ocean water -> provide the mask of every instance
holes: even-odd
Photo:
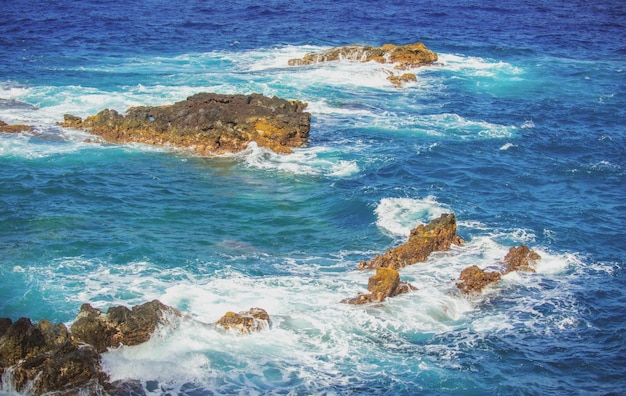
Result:
[[[84,301],[104,310],[113,305],[137,305],[157,298],[191,317],[159,330],[148,343],[103,353],[103,366],[112,379],[139,379],[148,395],[271,394],[309,395],[518,394],[622,394],[626,393],[626,282],[623,227],[626,223],[626,3],[618,1],[392,1],[386,2],[340,1],[165,1],[159,0],[55,2],[35,0],[0,2],[0,121],[33,125],[36,132],[0,135],[0,317],[44,319],[71,324]],[[284,157],[254,146],[239,154],[204,159],[184,151],[143,146],[87,143],[88,132],[58,127],[65,112],[84,117],[108,107],[123,112],[130,106],[170,104],[198,92],[256,93],[306,101],[312,116],[310,144]],[[431,255],[428,261],[401,270],[401,276],[419,289],[373,306],[347,306],[338,301],[365,291],[370,273],[354,270],[357,264],[404,242],[410,229],[448,212],[455,213],[465,246]],[[437,65],[415,69],[417,81],[398,90],[386,80],[390,66],[342,62],[290,68],[288,59],[343,44],[403,44],[421,41],[440,55]],[[463,297],[454,285],[465,266],[494,267],[512,246],[526,244],[542,256],[535,274],[512,273],[479,296]],[[228,311],[242,311],[254,306],[266,309],[272,320],[270,329],[247,336],[224,333],[207,326]]]

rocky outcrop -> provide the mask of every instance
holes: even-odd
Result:
[[[158,326],[169,323],[173,318],[182,316],[181,312],[156,300],[130,308],[124,306],[110,307],[106,314],[88,304],[83,304],[77,317],[71,327],[71,331],[76,340],[92,345],[101,353],[112,347],[117,347],[121,345],[137,345],[148,341]]]
[[[413,44],[403,45],[385,44],[380,47],[353,45],[332,48],[324,51],[306,54],[302,59],[289,59],[288,64],[292,66],[301,66],[324,62],[344,60],[363,62],[373,61],[383,64],[390,64],[394,65],[394,69],[403,70],[421,66],[430,65],[438,61],[438,57],[436,53],[428,49],[423,43],[418,42]],[[400,87],[406,82],[416,81],[416,76],[412,73],[407,73],[400,75],[391,74],[387,79],[396,86]]]
[[[34,325],[30,319],[22,318],[14,322],[7,318],[0,318],[0,390],[28,395],[50,394],[55,395],[101,394],[116,395],[145,395],[141,384],[131,379],[111,383],[107,374],[102,371],[100,354],[109,348],[124,345],[136,345],[148,341],[159,326],[166,325],[182,317],[182,312],[155,300],[129,309],[123,306],[112,307],[105,313],[87,304],[83,304],[70,330],[63,324],[54,325],[45,319]],[[252,308],[248,311],[238,313],[228,312],[215,324],[227,329],[231,329],[241,333],[249,333],[269,328],[270,318],[267,312],[260,308]]]
[[[344,60],[364,62],[374,61],[379,63],[388,64],[394,64],[396,69],[408,69],[408,68],[432,64],[437,61],[438,57],[436,53],[426,48],[423,43],[418,42],[413,44],[403,45],[385,44],[381,47],[377,47],[358,45],[353,45],[336,47],[320,52],[306,54],[302,59],[292,59],[288,61],[288,65],[295,66],[309,65],[315,63]]]
[[[73,341],[67,327],[62,324],[54,325],[45,319],[34,325],[28,318],[21,318],[9,326],[0,339],[0,377],[2,384],[2,389],[22,393],[38,395],[55,391],[61,394],[78,394],[82,391],[91,394],[102,393],[103,386],[109,378],[101,371],[100,356],[93,346],[79,344]]]
[[[230,311],[228,312],[215,323],[227,330],[233,330],[245,334],[268,329],[270,325],[270,318],[268,314],[264,309],[258,308],[251,308],[247,311],[237,313]]]
[[[33,128],[32,127],[27,125],[17,124],[10,125],[0,120],[0,132],[7,133],[32,132]]]
[[[505,266],[503,273],[504,274],[515,271],[535,272],[536,261],[542,258],[540,255],[530,249],[525,245],[521,245],[518,247],[511,247],[504,258]]]
[[[390,268],[378,268],[375,275],[369,278],[368,285],[368,290],[372,293],[366,294],[361,294],[356,297],[343,300],[340,302],[355,305],[373,302],[382,302],[388,297],[393,297],[417,289],[407,282],[400,281],[400,276],[397,270]]]
[[[239,152],[243,150],[252,142],[279,153],[291,153],[293,148],[303,146],[307,141],[310,129],[310,113],[303,112],[307,105],[299,101],[290,101],[274,97],[270,98],[259,94],[243,95],[223,95],[211,93],[200,93],[172,105],[151,107],[144,106],[129,108],[124,116],[113,110],[106,109],[95,115],[84,119],[66,113],[62,126],[86,129],[110,142],[121,143],[133,142],[156,145],[190,148],[201,155],[209,155]]]
[[[372,268],[381,268],[385,267],[397,269],[420,262],[424,262],[432,252],[448,250],[452,244],[458,245],[462,245],[463,241],[456,233],[456,219],[454,214],[442,214],[439,218],[432,221],[426,225],[419,225],[410,232],[409,240],[404,244],[388,251],[383,255],[378,254],[369,261],[362,261],[357,268],[359,269]]]
[[[481,269],[478,266],[475,265],[467,267],[462,271],[459,277],[460,282],[456,285],[463,293],[479,292],[492,283],[499,281],[502,276],[500,272],[488,272]]]
[[[467,294],[472,293],[478,293],[491,284],[500,280],[502,276],[514,271],[535,272],[536,261],[542,258],[540,255],[530,249],[525,245],[521,245],[517,247],[511,247],[500,266],[501,270],[488,272],[481,269],[475,265],[465,268],[460,274],[459,281],[456,285],[461,291]]]

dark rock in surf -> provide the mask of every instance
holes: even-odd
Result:
[[[456,285],[463,293],[481,292],[486,287],[492,283],[499,281],[501,278],[501,272],[487,272],[481,269],[478,266],[474,265],[464,269],[461,273],[459,277],[460,282]]]
[[[419,225],[410,232],[409,240],[404,244],[388,251],[383,255],[378,254],[369,261],[363,261],[359,264],[358,269],[373,268],[381,268],[385,267],[397,269],[420,262],[424,262],[432,252],[448,250],[452,244],[458,245],[462,245],[463,241],[456,233],[456,219],[454,214],[442,214],[439,218],[432,221],[426,225]]]
[[[261,308],[251,308],[247,311],[237,313],[230,311],[228,312],[215,323],[227,330],[233,330],[245,334],[259,331],[270,328],[270,318],[267,312]]]
[[[121,345],[137,345],[149,340],[152,335],[159,326],[171,322],[174,318],[182,316],[181,312],[174,308],[166,305],[156,300],[130,308],[123,306],[109,308],[106,314],[88,304],[83,304],[71,328],[72,335],[79,341],[92,345],[101,353],[105,351],[110,347],[117,347]]]
[[[20,124],[14,124],[10,125],[0,120],[0,132],[7,133],[33,132],[33,128],[31,126]]]
[[[416,290],[416,288],[407,282],[400,281],[400,276],[397,270],[390,268],[378,268],[375,275],[370,277],[368,283],[368,290],[372,293],[366,294],[362,294],[356,297],[342,300],[341,302],[344,303],[356,305],[374,302],[382,302],[388,297],[393,297],[398,295],[407,293],[412,290]]]
[[[525,245],[521,245],[517,247],[511,247],[504,258],[505,264],[504,274],[515,271],[535,272],[536,261],[542,258],[540,255],[530,249]]]
[[[363,62],[373,61],[383,64],[394,64],[394,69],[401,70],[405,70],[411,68],[434,64],[438,59],[437,54],[427,48],[423,43],[418,42],[413,44],[403,45],[385,44],[381,47],[377,47],[358,45],[353,45],[336,47],[323,51],[306,54],[302,59],[291,59],[287,63],[292,66],[300,66],[318,63],[345,60]],[[403,83],[416,81],[416,76],[412,73],[405,73],[401,75],[395,75],[392,71],[387,79],[397,87],[402,87]]]
[[[62,392],[62,394],[77,394],[81,392],[86,392],[95,394],[102,391],[102,386],[109,378],[101,371],[100,356],[94,348],[88,345],[80,345],[73,341],[69,332],[65,325],[61,324],[54,325],[45,319],[34,325],[28,318],[20,318],[9,326],[0,339],[0,380],[4,389],[12,389],[18,392],[26,392],[38,395],[50,392]]]
[[[501,271],[486,272],[475,265],[466,268],[460,273],[459,281],[456,285],[462,292],[467,293],[480,292],[492,283],[498,282],[502,276],[514,271],[535,272],[536,261],[542,257],[525,245],[521,245],[517,247],[511,247],[504,258],[504,262],[500,263]]]
[[[260,94],[242,95],[223,95],[211,93],[200,93],[172,105],[151,107],[145,106],[129,108],[124,116],[113,110],[106,109],[95,115],[83,119],[67,114],[61,126],[87,129],[109,142],[124,143],[133,142],[156,145],[189,148],[202,155],[208,155],[239,152],[243,150],[252,142],[279,153],[291,153],[293,147],[300,147],[307,142],[310,129],[310,113],[304,112],[307,104],[299,101],[290,101],[274,97],[270,98]]]

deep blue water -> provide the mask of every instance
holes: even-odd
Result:
[[[113,379],[139,378],[150,394],[559,394],[621,394],[626,392],[626,282],[622,227],[626,222],[626,3],[613,1],[384,2],[328,1],[211,2],[146,0],[114,3],[94,0],[81,2],[7,1],[0,2],[0,121],[34,125],[37,133],[0,136],[0,316],[71,323],[83,301],[101,308],[138,304],[157,298],[194,317],[162,331],[147,344],[106,352],[103,365]],[[202,91],[225,93],[259,93],[306,101],[313,116],[310,145],[284,157],[254,147],[234,156],[200,158],[184,152],[142,146],[86,143],[87,133],[57,126],[66,112],[85,117],[107,107],[122,111],[133,105],[165,105]],[[369,274],[355,271],[358,262],[403,242],[412,228],[445,212],[454,212],[466,246],[432,256],[427,263],[403,269],[400,275],[419,289],[376,306],[356,307],[337,303],[366,289]],[[437,65],[414,70],[419,81],[398,90],[386,80],[388,66],[344,62],[303,67],[288,67],[287,60],[336,45],[406,43],[421,41],[441,57]],[[457,293],[454,280],[466,265],[495,266],[511,246],[525,243],[543,255],[535,274],[511,274],[481,296],[466,298]],[[244,338],[205,327],[229,310],[240,311],[256,306],[265,308],[273,319],[271,329]]]

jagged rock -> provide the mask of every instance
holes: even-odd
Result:
[[[399,46],[392,44],[388,44],[378,47],[355,45],[336,47],[320,52],[306,54],[302,59],[292,59],[287,62],[292,66],[299,66],[332,61],[346,60],[362,62],[366,62],[373,61],[384,64],[394,64],[394,69],[403,70],[415,67],[434,64],[438,59],[437,54],[427,48],[423,43],[417,42],[417,43]],[[416,81],[416,75],[412,73],[406,73],[398,76],[392,73],[387,79],[397,87],[402,87],[403,83],[407,82]]]
[[[392,84],[399,88],[403,86],[404,83],[409,82],[416,82],[417,80],[416,75],[412,73],[405,73],[399,76],[395,75],[392,75],[386,78],[392,83]]]
[[[432,221],[426,225],[419,225],[410,232],[409,240],[404,244],[388,251],[383,255],[378,254],[368,262],[363,261],[359,264],[358,269],[387,267],[397,269],[420,262],[426,261],[431,252],[448,250],[452,244],[462,245],[463,241],[456,233],[456,220],[454,214],[442,214],[439,218]]]
[[[249,333],[269,328],[270,324],[270,318],[268,314],[264,309],[258,308],[251,308],[247,311],[237,313],[230,311],[220,318],[216,323],[217,324],[228,330],[235,330],[244,333]]]
[[[102,353],[110,347],[117,347],[121,345],[136,345],[148,341],[158,326],[168,322],[170,317],[179,317],[183,315],[178,310],[162,303],[157,300],[136,306],[131,309],[121,306],[109,308],[106,314],[88,304],[83,304],[77,317],[71,328],[72,336],[78,340],[94,346],[98,352]]]
[[[461,273],[459,279],[461,282],[457,283],[458,288],[465,293],[480,292],[488,285],[501,279],[501,272],[487,272],[481,269],[478,266],[474,265],[464,269]]]
[[[0,318],[0,337],[2,337],[8,329],[9,329],[13,322],[12,321],[10,318]]]
[[[518,271],[535,272],[535,265],[537,260],[541,259],[540,255],[530,249],[525,245],[521,245],[518,247],[511,247],[504,259],[506,267],[502,273],[505,274],[514,271]]]
[[[368,281],[368,290],[372,293],[366,294],[362,294],[354,298],[347,299],[340,301],[344,303],[357,305],[372,302],[381,302],[388,297],[392,297],[409,292],[411,290],[416,290],[416,288],[408,283],[400,281],[400,276],[397,270],[390,268],[378,268],[375,275],[371,276]]]
[[[438,58],[436,53],[426,48],[423,43],[418,42],[413,44],[403,45],[385,44],[379,47],[356,45],[337,47],[316,53],[311,53],[307,54],[301,59],[292,59],[287,62],[292,66],[298,66],[330,61],[347,60],[363,62],[374,61],[379,63],[394,64],[396,69],[405,69],[418,66],[433,64]]]
[[[10,125],[0,120],[0,132],[9,133],[30,132],[34,129],[32,127],[27,125],[17,124]]]
[[[20,318],[8,328],[0,340],[0,379],[3,389],[9,389],[19,392],[27,391],[37,395],[49,392],[62,392],[59,394],[76,394],[88,388],[99,387],[109,378],[101,370],[99,353],[92,347],[87,345],[81,346],[73,342],[65,325],[61,324],[55,325],[45,320],[33,325],[29,318]]]
[[[279,153],[290,153],[293,147],[300,147],[308,141],[311,114],[303,111],[308,104],[298,101],[289,101],[275,97],[271,98],[259,94],[243,95],[224,95],[209,93],[200,93],[172,105],[151,107],[144,106],[128,108],[125,117],[114,110],[106,109],[83,120],[79,117],[66,114],[61,126],[86,129],[110,142],[123,143],[131,142],[189,148],[202,155],[209,155],[238,152],[244,150],[251,141]]]
[[[486,272],[475,265],[465,268],[461,273],[459,279],[461,282],[457,283],[457,287],[462,291],[466,293],[479,292],[491,283],[499,281],[502,276],[514,271],[518,271],[535,272],[534,266],[537,260],[541,259],[540,255],[530,249],[525,245],[521,245],[517,247],[511,247],[504,259],[501,271]]]

